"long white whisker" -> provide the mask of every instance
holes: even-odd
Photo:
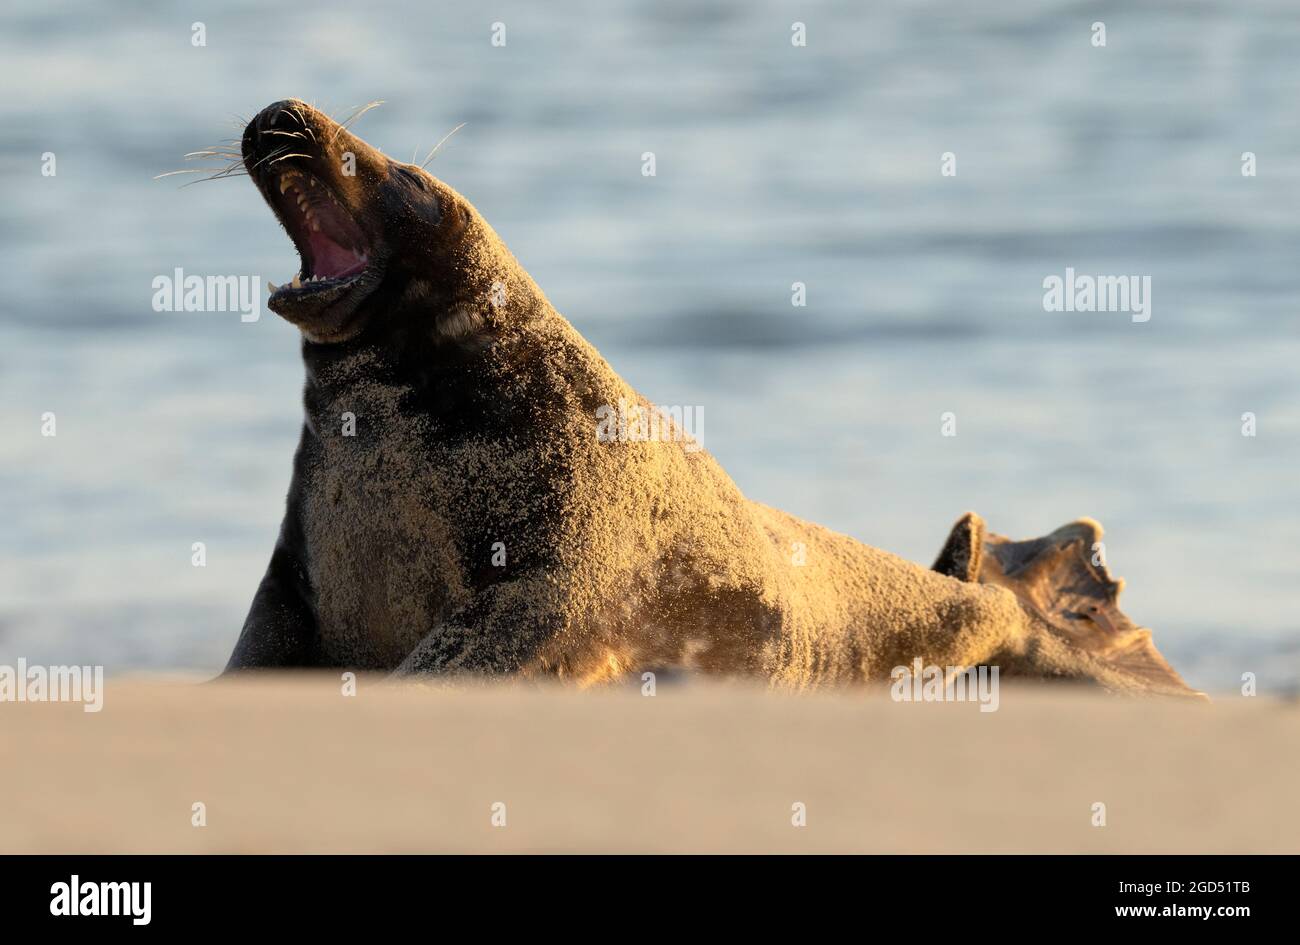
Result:
[[[370,110],[383,104],[384,100],[376,100],[360,107],[345,121],[341,123],[339,127],[331,138],[331,145],[339,134],[348,128],[362,116]]]
[[[420,165],[422,169],[430,162],[442,145],[453,135],[465,126],[466,122],[462,122],[445,135],[434,147],[426,158],[424,162]]]

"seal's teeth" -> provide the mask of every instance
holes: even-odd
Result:
[[[296,274],[292,281],[291,286],[296,289],[296,288],[300,288],[302,284],[300,274]]]
[[[284,194],[291,185],[291,178],[287,175],[282,175],[280,178],[280,185],[279,189],[281,194]]]
[[[320,232],[320,225],[318,221],[313,217],[309,215],[308,220],[311,231]]]

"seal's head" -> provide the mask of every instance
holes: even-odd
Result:
[[[273,103],[254,117],[243,132],[242,151],[244,166],[296,246],[301,258],[300,272],[288,283],[271,289],[268,307],[301,329],[308,341],[320,344],[340,343],[354,338],[409,294],[409,283],[418,278],[424,286],[445,267],[472,211],[465,200],[419,167],[391,160],[324,114],[301,101],[292,99]]]

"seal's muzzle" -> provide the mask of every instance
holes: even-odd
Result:
[[[375,228],[366,222],[379,187],[387,175],[388,159],[352,135],[332,119],[303,102],[294,99],[277,102],[262,110],[246,127],[241,145],[246,169],[296,247],[301,261],[298,273],[285,285],[268,284],[270,308],[301,328],[311,341],[335,341],[351,335],[348,324],[358,305],[382,278],[382,253],[376,252]]]

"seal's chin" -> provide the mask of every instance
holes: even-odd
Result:
[[[323,181],[303,169],[287,168],[265,183],[264,194],[297,248],[301,261],[300,271],[285,285],[268,284],[270,309],[301,328],[310,340],[324,342],[341,340],[349,335],[348,324],[358,304],[379,283],[381,272],[371,245],[360,227]]]

